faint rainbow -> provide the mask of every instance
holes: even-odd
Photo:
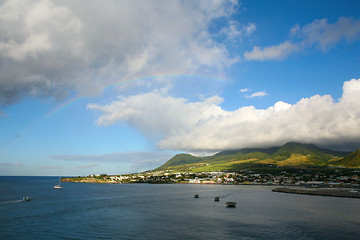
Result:
[[[46,115],[47,119],[48,118],[52,116],[66,108],[74,104],[83,98],[83,96],[78,96],[67,100],[49,111]]]
[[[103,88],[103,91],[114,88],[118,86],[119,86],[133,82],[140,81],[157,79],[162,78],[177,78],[175,79],[185,78],[192,79],[190,78],[197,79],[202,79],[206,80],[206,79],[210,80],[224,83],[229,82],[229,81],[223,78],[218,78],[202,75],[195,75],[175,74],[160,74],[156,75],[148,76],[145,77],[135,78],[120,82],[113,84],[108,85]],[[66,108],[76,103],[81,100],[85,96],[77,96],[69,99],[50,110],[46,115],[47,119],[48,118],[60,112]]]

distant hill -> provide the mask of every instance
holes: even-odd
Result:
[[[316,165],[327,165],[328,161],[334,158],[337,158],[342,156],[346,156],[350,152],[342,152],[325,149],[320,148],[313,144],[304,144],[292,142],[289,142],[278,149],[272,156],[274,160],[279,161],[283,161],[289,159],[292,155],[296,154],[298,156],[303,156],[307,159],[309,164]]]
[[[184,165],[194,163],[198,161],[199,161],[200,157],[197,157],[190,154],[177,154],[160,167],[159,166],[158,170],[164,170],[174,166]]]
[[[360,165],[360,149],[354,152],[353,152],[346,156],[342,159],[334,163],[334,164],[339,166],[354,167],[359,167]]]
[[[232,170],[238,170],[251,167],[278,166],[287,166],[291,167],[306,166],[310,166],[319,167],[332,165],[337,166],[356,167],[360,167],[360,152],[354,153],[337,151],[320,148],[312,144],[303,144],[294,142],[290,142],[280,147],[262,148],[250,148],[235,150],[229,150],[220,152],[211,156],[203,157],[197,157],[190,154],[179,154],[175,156],[155,170],[171,170],[209,171]]]

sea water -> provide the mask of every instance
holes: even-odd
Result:
[[[288,194],[272,192],[272,187],[229,185],[165,184],[102,184],[80,183],[62,183],[63,189],[53,189],[53,185],[57,184],[58,179],[54,177],[0,177],[0,239],[360,239],[360,199],[355,199]],[[236,208],[226,208],[226,201],[236,202]],[[30,196],[32,201],[20,201],[23,196]],[[219,202],[213,201],[216,196],[221,197]],[[199,198],[194,198],[194,194],[199,194]]]

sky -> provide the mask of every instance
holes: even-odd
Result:
[[[174,0],[102,0],[52,0],[2,0],[0,4],[0,175],[29,176],[55,176],[61,174],[67,176],[80,176],[92,174],[125,174],[153,169],[164,163],[177,153],[189,153],[200,156],[210,155],[222,150],[247,148],[280,146],[290,141],[315,144],[320,147],[338,150],[354,151],[360,147],[360,2],[355,0],[291,0],[262,1],[258,0],[190,0],[186,1]]]

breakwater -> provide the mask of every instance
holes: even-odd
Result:
[[[276,192],[295,194],[311,195],[322,196],[338,197],[355,198],[360,198],[360,192],[355,190],[347,189],[342,189],[322,188],[297,188],[279,187],[281,188],[276,188],[271,191]]]

